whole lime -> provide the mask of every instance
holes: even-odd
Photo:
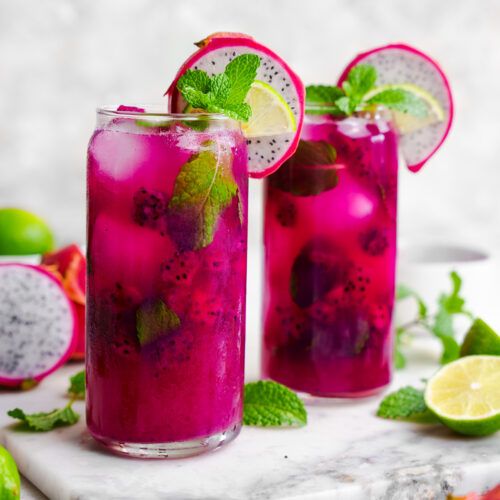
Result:
[[[52,232],[44,220],[34,214],[24,210],[15,208],[4,208],[0,210],[0,255],[19,255],[40,254],[52,250],[54,246],[54,240]]]
[[[3,500],[16,500],[20,498],[20,476],[15,461],[7,450],[0,445],[0,498]]]

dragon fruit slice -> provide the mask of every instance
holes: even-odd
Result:
[[[83,359],[85,354],[85,297],[86,275],[86,260],[84,256],[77,245],[72,244],[57,251],[46,254],[42,257],[41,264],[59,277],[68,296],[73,303],[77,319],[77,344],[71,358],[79,360]]]
[[[413,84],[425,90],[437,100],[444,112],[444,119],[413,131],[400,137],[401,150],[409,169],[414,172],[419,171],[426,162],[439,148],[447,136],[450,129],[453,117],[453,101],[449,83],[445,75],[437,63],[425,54],[410,46],[403,44],[394,44],[376,48],[358,55],[346,68],[339,79],[339,86],[346,79],[350,69],[359,64],[368,64],[374,66],[378,73],[377,85]]]
[[[72,304],[59,280],[49,271],[39,266],[9,263],[0,265],[0,385],[17,387],[28,381],[40,381],[59,367],[69,358],[75,347],[77,336],[75,312]]]
[[[189,57],[182,66],[166,93],[169,97],[170,110],[175,113],[182,112],[185,108],[185,103],[177,89],[177,80],[189,69],[198,69],[206,71],[210,75],[223,72],[226,66],[234,57],[247,53],[256,54],[261,58],[261,64],[258,70],[256,80],[270,86],[285,100],[294,116],[297,127],[295,132],[247,138],[249,173],[251,177],[260,178],[264,177],[275,171],[283,162],[293,154],[297,146],[303,121],[305,99],[304,94],[304,86],[299,78],[280,57],[266,47],[253,40],[250,36],[238,33],[216,33],[197,43],[199,50]]]

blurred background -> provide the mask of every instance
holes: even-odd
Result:
[[[438,60],[449,77],[456,102],[456,119],[447,142],[422,172],[415,176],[401,168],[400,203],[400,233],[405,239],[430,238],[465,240],[493,249],[500,245],[500,100],[498,94],[500,79],[500,2],[496,0],[421,0],[417,2],[357,0],[201,0],[164,1],[152,0],[100,0],[94,3],[83,0],[0,0],[0,205],[22,206],[44,216],[55,230],[60,243],[84,241],[85,217],[85,175],[86,147],[94,125],[94,106],[108,102],[158,101],[184,59],[194,50],[193,42],[216,30],[245,31],[278,52],[307,83],[334,83],[341,70],[357,52],[398,40],[413,44]],[[252,184],[253,222],[258,221],[260,183]],[[251,229],[251,240],[256,246],[260,228],[254,224]]]

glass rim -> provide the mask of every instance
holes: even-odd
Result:
[[[165,104],[155,104],[133,103],[120,106],[139,108],[147,110],[152,108],[152,111],[148,111],[118,110],[119,105],[113,104],[99,105],[95,108],[97,114],[111,117],[136,119],[142,117],[158,118],[169,121],[205,121],[209,120],[214,121],[218,121],[239,122],[221,113],[212,113],[208,112],[194,113],[171,113],[163,111]]]

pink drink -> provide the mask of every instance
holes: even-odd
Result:
[[[323,397],[354,397],[372,394],[390,382],[392,354],[391,323],[395,283],[397,186],[397,137],[383,117],[353,117],[337,120],[327,116],[307,116],[297,154],[267,180],[265,207],[265,275],[263,370],[265,376],[276,380],[296,390]]]
[[[229,441],[238,434],[242,418],[247,232],[247,186],[246,145],[237,123],[222,117],[181,117],[145,115],[99,110],[97,129],[90,141],[88,157],[88,216],[87,425],[94,437],[116,451],[137,456],[183,456],[195,454]]]

